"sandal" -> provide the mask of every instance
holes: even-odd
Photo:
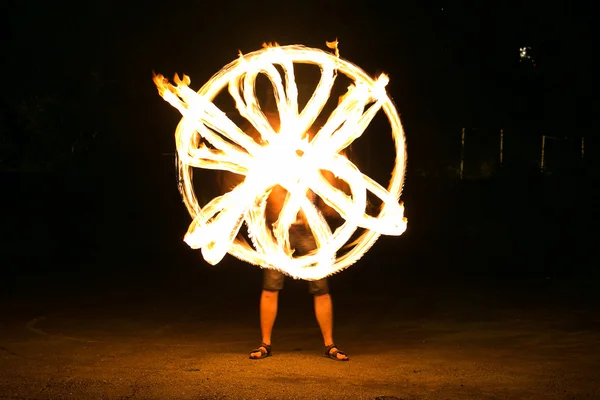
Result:
[[[251,351],[249,358],[255,360],[266,358],[272,355],[271,349],[271,345],[266,345],[265,343],[261,343],[258,348]],[[259,352],[262,354],[259,356],[252,356],[252,353],[256,353]]]
[[[325,347],[325,350],[323,356],[332,359],[336,361],[349,361],[349,358],[346,353],[338,349],[338,348],[335,344],[331,344],[331,345]],[[347,357],[341,359],[336,356],[340,354]],[[332,352],[331,351],[332,349],[336,349]]]

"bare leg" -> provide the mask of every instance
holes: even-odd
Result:
[[[262,340],[263,344],[271,345],[271,337],[274,324],[277,315],[278,303],[278,291],[271,291],[263,290],[260,299],[260,320]],[[251,353],[251,357],[259,357],[261,353],[259,352]]]
[[[315,314],[323,336],[324,343],[326,347],[330,345],[334,344],[333,337],[333,308],[330,294],[325,294],[321,295],[315,295],[314,300]],[[340,359],[345,359],[349,357],[338,353],[337,358]],[[331,348],[331,353],[337,349]]]

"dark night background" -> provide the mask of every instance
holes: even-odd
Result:
[[[5,302],[18,309],[24,298],[46,299],[92,292],[126,291],[136,296],[151,297],[169,290],[201,292],[229,278],[243,276],[256,281],[250,296],[259,295],[259,270],[235,263],[230,257],[218,267],[209,266],[181,240],[190,220],[176,188],[173,132],[181,116],[159,96],[152,81],[153,70],[170,78],[176,73],[190,75],[195,90],[238,53],[256,50],[265,41],[325,48],[325,41],[339,38],[341,55],[374,75],[383,71],[390,75],[388,90],[399,110],[407,136],[409,158],[404,196],[409,230],[399,238],[381,238],[365,259],[331,280],[335,289],[345,293],[364,286],[365,296],[378,290],[393,296],[401,295],[408,282],[452,287],[481,286],[498,288],[500,296],[510,297],[517,290],[549,306],[590,304],[598,287],[597,236],[600,147],[593,68],[595,55],[592,2],[458,2],[454,1],[406,2],[357,1],[245,2],[232,0],[225,2],[125,2],[95,1],[73,5],[59,2],[8,2],[1,6],[3,90],[0,117],[1,224],[0,291]],[[466,128],[465,179],[459,179],[461,128]],[[377,171],[373,161],[384,145],[374,137],[367,168]],[[547,135],[546,171],[539,171],[541,135]],[[504,166],[499,166],[498,145],[500,128],[505,132]],[[519,48],[528,46],[532,60],[520,60]],[[240,283],[236,283],[222,295],[231,299]],[[585,136],[585,157],[580,156],[581,136]]]

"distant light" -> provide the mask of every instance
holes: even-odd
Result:
[[[531,48],[532,47],[521,47],[520,50],[520,62],[529,61],[533,62],[533,61],[530,54]]]

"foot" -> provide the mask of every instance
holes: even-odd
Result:
[[[271,356],[271,345],[267,345],[265,342],[261,343],[257,349],[252,350],[249,357],[251,359],[262,359]]]
[[[332,344],[325,347],[324,357],[327,357],[337,361],[349,361],[349,358],[346,353],[340,350],[339,349],[335,344]]]

